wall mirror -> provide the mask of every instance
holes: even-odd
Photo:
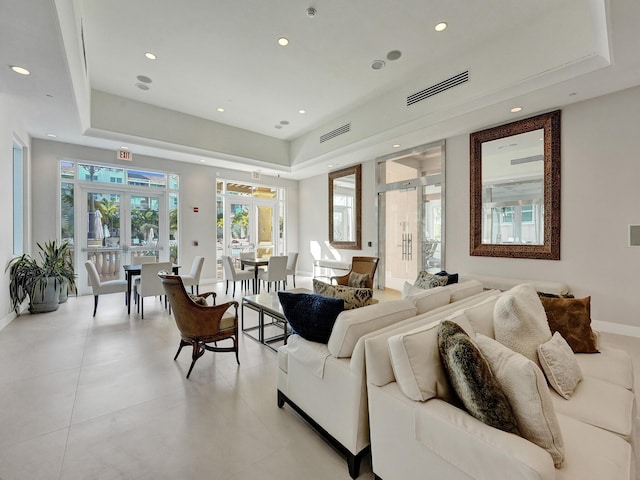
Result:
[[[470,134],[470,255],[503,257],[560,260],[560,110]]]
[[[329,240],[332,247],[343,249],[361,249],[361,165],[358,165],[329,173]]]

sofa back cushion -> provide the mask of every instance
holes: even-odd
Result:
[[[441,363],[437,339],[440,320],[428,324],[409,331],[390,337],[388,341],[390,357],[394,375],[399,387],[407,397],[415,401],[424,401],[437,397],[451,402],[456,398],[452,393],[447,375]],[[457,316],[454,321],[460,325],[469,335],[474,335],[473,329],[464,316]]]
[[[453,303],[463,299],[477,294],[483,291],[486,287],[480,282],[475,280],[468,281],[447,285],[446,288],[450,291],[451,297],[450,301]]]
[[[328,348],[333,357],[350,357],[357,341],[363,335],[416,315],[416,308],[412,301],[406,300],[395,300],[397,301],[382,302],[361,308],[343,311],[337,318],[328,341]]]
[[[533,286],[529,284],[524,284],[515,287],[501,295],[496,302],[494,312],[494,321],[495,339],[512,350],[520,353],[532,361],[540,368],[537,351],[539,345],[551,339],[552,334],[547,321],[547,317],[540,299]]]
[[[450,303],[450,299],[451,295],[449,289],[442,287],[437,287],[421,291],[420,292],[407,296],[406,298],[414,303],[417,309],[417,314],[421,314]]]

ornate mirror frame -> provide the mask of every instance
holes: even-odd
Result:
[[[473,133],[470,136],[470,256],[480,256],[560,260],[560,126],[561,114],[559,110]],[[482,143],[532,131],[544,129],[544,218],[543,243],[534,245],[526,244],[490,244],[482,242],[483,196],[482,167]]]
[[[361,250],[361,214],[362,208],[361,195],[361,165],[359,164],[354,166],[329,173],[328,180],[329,224],[329,242],[332,247],[340,249],[350,249]],[[350,241],[334,240],[334,189],[335,181],[341,178],[350,175],[355,175],[355,205],[353,222],[355,222],[355,241]]]

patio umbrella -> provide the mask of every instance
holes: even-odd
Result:
[[[96,210],[94,216],[94,238],[97,239],[103,239],[104,237],[104,232],[101,219],[102,217],[100,210]]]

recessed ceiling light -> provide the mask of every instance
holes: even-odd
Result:
[[[393,50],[389,52],[388,53],[386,57],[388,60],[392,61],[396,60],[400,58],[402,54],[401,51],[397,50]]]
[[[30,71],[25,68],[15,65],[11,65],[10,68],[16,73],[27,76],[28,75],[30,75]]]
[[[139,75],[135,78],[141,82],[144,83],[148,83],[148,84],[152,83],[152,79],[150,77],[143,75]]]
[[[206,160],[202,159],[199,161],[202,163],[206,163]]]
[[[576,92],[573,92],[568,95],[570,96],[576,96],[577,95]]]
[[[398,148],[402,145],[399,144],[393,144],[393,148]]]
[[[448,26],[446,22],[441,22],[437,24],[436,24],[434,28],[437,32],[441,32],[445,30],[447,27]]]
[[[150,52],[147,52],[144,54],[146,58],[152,60],[156,60],[157,58],[158,57],[154,54]]]
[[[282,125],[289,125],[290,123],[289,121],[285,120],[284,120],[279,123]]]
[[[50,133],[49,134],[48,132],[47,137],[53,138],[57,138],[57,135]]]
[[[216,109],[218,110],[217,111],[222,113],[223,111],[224,113],[225,109],[221,107]]]
[[[521,111],[522,111],[523,108],[521,107],[514,107],[509,110],[513,113],[517,113]]]
[[[146,91],[150,90],[149,89],[149,87],[147,84],[143,83],[136,83],[135,86],[141,90]]]
[[[121,146],[120,149],[125,150],[129,150],[129,147],[127,146]]]
[[[279,37],[277,41],[280,46],[286,46],[289,44],[289,40],[288,39],[284,37]]]
[[[384,68],[386,64],[385,63],[383,60],[375,60],[370,64],[371,69],[376,70],[380,70]]]
[[[274,127],[277,129],[282,129],[282,125],[275,125]]]
[[[302,109],[301,109],[297,112],[300,114],[305,114],[306,112],[306,110]]]

